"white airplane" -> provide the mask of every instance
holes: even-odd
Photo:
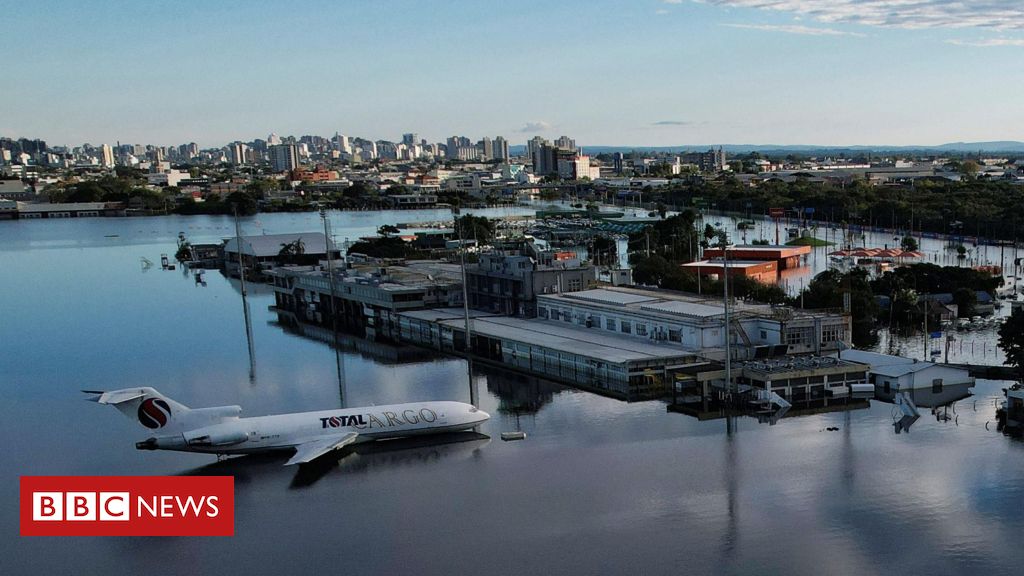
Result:
[[[89,400],[114,406],[126,416],[158,434],[135,444],[139,450],[168,450],[209,453],[223,455],[294,449],[296,454],[284,465],[307,463],[350,444],[364,441],[468,430],[489,419],[490,415],[469,404],[449,401],[424,402],[240,418],[241,409],[238,405],[191,409],[148,387],[108,391],[82,391],[94,395]]]

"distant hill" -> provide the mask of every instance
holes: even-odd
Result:
[[[822,155],[831,155],[844,152],[859,152],[870,151],[874,153],[894,152],[907,153],[919,152],[924,153],[949,153],[953,152],[976,153],[1024,153],[1024,141],[987,141],[985,142],[956,142],[937,145],[915,145],[907,146],[873,145],[830,146],[822,145],[724,144],[720,146],[728,153],[741,154],[756,152],[772,155],[799,153]],[[596,145],[592,146],[582,145],[583,150],[589,154],[639,151],[666,153],[704,151],[713,148],[717,149],[720,145],[688,145],[655,147],[649,146],[614,146]],[[526,146],[512,146],[509,151],[513,154],[523,154]]]

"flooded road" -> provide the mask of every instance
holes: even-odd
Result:
[[[7,530],[0,549],[0,574],[91,572],[260,574],[416,572],[420,574],[681,573],[771,574],[1014,573],[1024,562],[1020,538],[1024,525],[1024,445],[995,431],[994,408],[1005,382],[979,382],[974,396],[956,402],[943,417],[928,412],[906,432],[894,433],[895,407],[875,400],[865,409],[785,418],[772,427],[750,418],[702,421],[668,412],[661,401],[628,404],[486,366],[415,349],[342,338],[340,357],[311,327],[282,325],[268,287],[250,286],[255,368],[252,379],[238,285],[212,270],[206,286],[197,285],[185,270],[143,269],[141,257],[157,263],[161,253],[173,254],[179,230],[200,243],[231,235],[231,220],[219,216],[0,222],[0,390],[0,432],[6,443],[0,495],[0,518]],[[134,450],[147,431],[109,408],[84,402],[80,389],[113,389],[146,384],[191,407],[238,404],[250,415],[422,400],[468,400],[475,385],[481,407],[493,417],[475,434],[367,446],[317,468],[299,471],[281,466],[288,456],[254,456],[216,462],[212,456]],[[20,538],[16,536],[18,475],[228,474],[236,477],[236,536],[228,538]],[[338,237],[371,234],[382,221],[429,221],[429,213],[332,213]],[[276,233],[319,229],[316,214],[279,214],[246,219],[243,230]],[[524,441],[502,442],[500,432],[525,430]]]

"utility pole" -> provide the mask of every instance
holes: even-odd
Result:
[[[929,359],[930,335],[928,331],[928,314],[930,306],[929,303],[930,301],[926,298],[924,302],[924,321],[923,325],[924,329],[924,348],[923,359],[926,363]]]
[[[728,239],[727,232],[721,231],[719,236],[723,254],[723,273],[724,319],[725,329],[724,333],[725,339],[725,369],[726,391],[727,395],[731,398],[732,390],[731,367],[731,349],[730,326],[729,301],[728,279],[729,277],[727,252],[728,250]]]
[[[464,311],[466,347],[467,356],[472,353],[471,340],[471,328],[468,301],[468,286],[465,261],[465,246],[462,231],[457,218],[455,218],[455,225],[460,245],[460,251],[461,271],[463,287]]]
[[[339,384],[339,392],[341,404],[340,408],[345,408],[347,399],[346,384],[344,370],[344,363],[340,351],[340,346],[338,340],[337,317],[335,294],[335,277],[333,271],[332,252],[331,248],[332,244],[329,222],[326,209],[322,207],[320,213],[324,227],[325,242],[330,295],[330,311],[332,323],[332,335],[336,359],[336,368]]]
[[[240,285],[243,304],[243,310],[244,316],[250,367],[249,375],[251,384],[255,382],[255,363],[253,337],[251,319],[247,298],[247,291],[243,256],[242,239],[240,232],[240,225],[238,219],[237,204],[233,204],[233,211],[236,236],[236,244],[239,268]]]

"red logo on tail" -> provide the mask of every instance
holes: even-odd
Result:
[[[142,402],[138,409],[138,418],[141,423],[148,428],[153,429],[160,428],[166,425],[171,414],[170,406],[164,400],[157,398],[149,398]]]

